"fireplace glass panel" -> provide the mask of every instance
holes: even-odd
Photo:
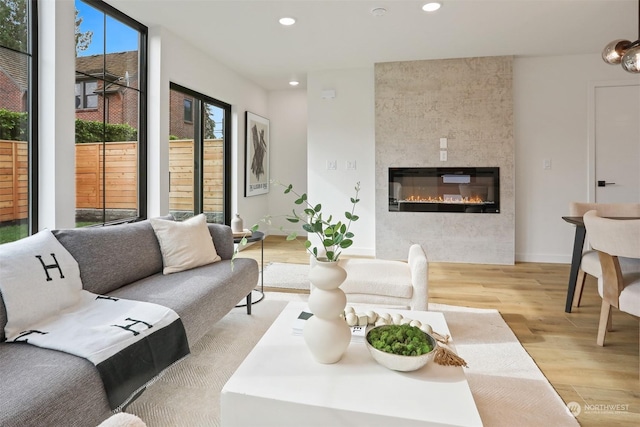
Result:
[[[449,212],[472,213],[499,213],[500,209],[499,184],[499,168],[495,167],[434,168],[415,168],[389,168],[389,211],[400,212]]]

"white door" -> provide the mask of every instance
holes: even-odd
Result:
[[[636,85],[625,84],[619,85],[595,86],[594,100],[595,178],[593,185],[595,189],[595,201],[599,203],[640,203],[640,83]]]

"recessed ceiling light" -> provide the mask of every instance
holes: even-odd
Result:
[[[381,16],[385,15],[387,11],[385,8],[381,7],[377,7],[371,10],[371,14],[374,16]]]
[[[290,26],[294,24],[295,24],[296,20],[294,18],[290,17],[283,17],[279,19],[279,23],[282,25],[286,26]]]
[[[427,12],[432,12],[436,11],[441,8],[442,4],[438,2],[431,2],[424,4],[422,7],[423,10]]]
[[[292,80],[288,83],[292,86],[296,86],[299,85],[299,82],[296,80]]]

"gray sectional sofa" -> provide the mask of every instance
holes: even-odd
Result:
[[[251,311],[250,294],[257,283],[259,274],[257,261],[238,257],[230,264],[234,249],[231,228],[224,225],[208,224],[209,230],[222,261],[169,275],[162,275],[163,262],[159,245],[149,220],[136,223],[104,227],[61,230],[53,230],[54,235],[78,262],[84,288],[93,293],[159,304],[173,309],[182,319],[190,346],[196,342],[219,320],[235,307],[243,298],[247,297],[247,314]],[[95,366],[85,359],[61,352],[40,348],[27,344],[5,342],[6,309],[0,298],[0,427],[45,426],[49,427],[94,426],[110,416],[111,412],[101,379]]]

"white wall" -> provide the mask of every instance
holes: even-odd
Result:
[[[307,94],[308,110],[308,150],[307,155],[309,200],[313,204],[322,203],[323,211],[343,219],[344,211],[351,209],[350,199],[354,194],[355,183],[361,181],[360,203],[356,205],[356,213],[360,218],[351,228],[355,235],[353,246],[343,252],[345,254],[360,255],[375,255],[375,149],[374,126],[374,72],[373,67],[365,68],[312,72],[308,74]],[[323,99],[321,94],[327,90],[335,90],[335,98]],[[346,170],[346,161],[356,161],[356,170]],[[337,170],[327,170],[327,164],[329,160],[337,162]]]
[[[206,56],[203,52],[185,42],[178,36],[163,28],[150,28],[149,77],[149,177],[149,217],[168,214],[168,174],[169,106],[169,82],[175,83],[232,105],[232,195],[231,199],[232,213],[240,212],[247,225],[255,223],[268,211],[268,197],[264,195],[244,198],[244,186],[245,110],[268,118],[267,92],[260,87],[242,77],[214,59]]]
[[[270,123],[270,178],[285,185],[292,184],[297,191],[307,192],[307,94],[305,89],[290,89],[270,92],[268,96],[268,107]],[[288,234],[292,231],[299,231],[298,227],[284,219],[284,215],[292,211],[292,197],[283,193],[285,188],[273,182],[268,195],[268,211],[271,216],[271,225],[260,224],[260,228],[270,234]]]
[[[599,54],[565,56],[516,58],[514,62],[514,110],[516,153],[516,261],[570,263],[575,228],[561,220],[562,215],[567,215],[570,201],[588,201],[588,167],[588,99],[590,82],[601,81],[640,80],[640,76],[627,73],[619,66],[606,65],[601,59]],[[551,170],[543,170],[543,159],[551,160]]]
[[[75,133],[74,86],[75,82],[74,3],[69,1],[39,2],[39,104],[39,134],[38,229],[71,228],[75,227]]]

